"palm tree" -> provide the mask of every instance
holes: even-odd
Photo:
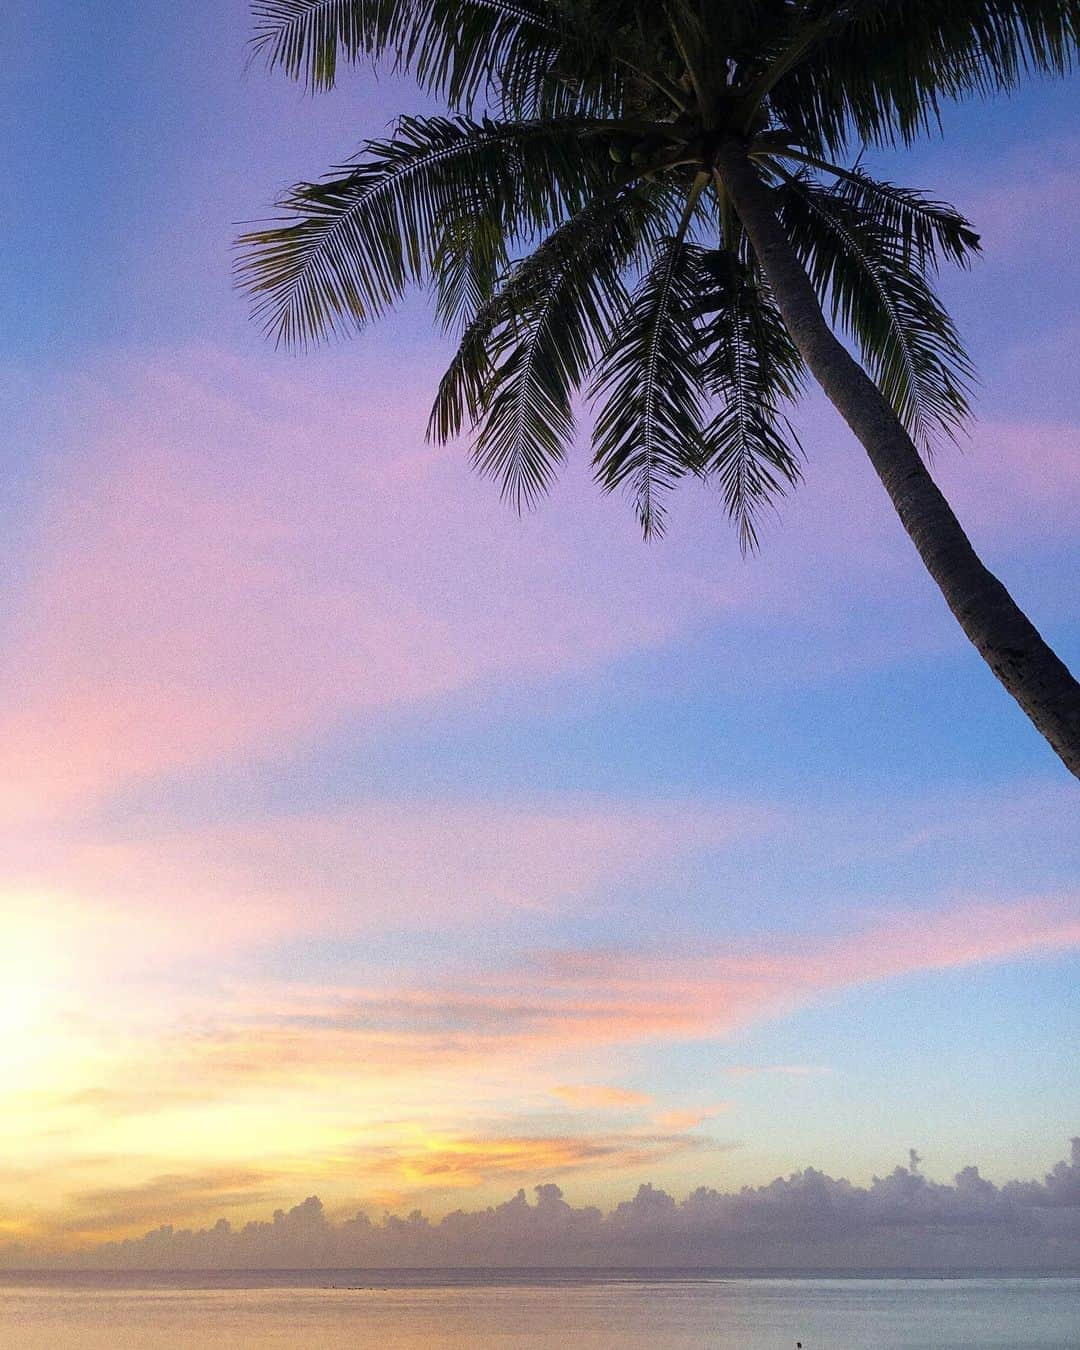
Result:
[[[758,516],[800,477],[801,449],[788,412],[810,373],[860,440],[918,552],[967,636],[1067,766],[1080,777],[1080,686],[975,551],[925,465],[936,441],[953,436],[967,413],[971,365],[932,284],[940,262],[968,263],[979,237],[952,207],[871,176],[850,158],[854,146],[905,143],[935,124],[942,101],[1014,88],[1027,72],[1067,72],[1079,48],[1080,0],[254,0],[257,50],[312,89],[333,86],[340,63],[387,59],[448,105],[449,115],[407,117],[326,179],[295,186],[281,201],[282,215],[242,239],[237,272],[270,336],[293,346],[365,326],[415,283],[432,286],[438,319],[459,334],[459,346],[438,390],[428,433],[441,442],[470,429],[475,463],[519,508],[534,503],[562,464],[573,436],[576,395],[594,400],[593,465],[603,489],[628,488],[646,534],[663,530],[666,493],[689,473],[716,482],[746,548],[755,546]]]

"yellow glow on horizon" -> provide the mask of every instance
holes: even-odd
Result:
[[[62,1003],[71,978],[72,954],[60,937],[48,904],[20,896],[4,897],[0,910],[0,1080],[5,1094],[41,1088],[54,1079],[62,1029]]]

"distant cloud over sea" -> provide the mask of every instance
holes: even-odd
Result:
[[[208,1269],[478,1266],[715,1266],[784,1269],[1069,1269],[1080,1263],[1080,1138],[1072,1139],[1070,1160],[1057,1163],[1041,1181],[1013,1180],[999,1187],[982,1177],[975,1166],[964,1167],[949,1185],[936,1182],[921,1173],[918,1155],[866,1187],[808,1168],[765,1185],[727,1194],[702,1186],[680,1201],[647,1183],[609,1212],[568,1203],[558,1185],[537,1185],[531,1203],[523,1189],[503,1204],[477,1211],[456,1210],[434,1223],[417,1210],[404,1217],[390,1213],[374,1221],[364,1211],[335,1222],[317,1197],[236,1229],[225,1219],[198,1231],[162,1226],[142,1236],[59,1257],[13,1245],[0,1251],[0,1263],[7,1267],[60,1266],[69,1268]]]

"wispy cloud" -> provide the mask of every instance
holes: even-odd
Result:
[[[531,801],[372,801],[317,813],[265,815],[255,820],[208,825],[116,826],[23,829],[12,835],[6,858],[5,893],[33,898],[34,917],[26,913],[19,925],[81,933],[81,941],[100,948],[100,972],[173,961],[179,951],[222,957],[233,945],[263,946],[292,934],[354,935],[380,928],[444,931],[515,913],[554,914],[627,884],[646,884],[679,858],[717,850],[777,828],[775,811],[720,801],[632,801],[554,797]]]
[[[1056,539],[1068,541],[1080,509],[1080,425],[1058,421],[1032,422],[985,421],[976,423],[967,453],[944,456],[935,464],[935,475],[972,536],[998,547],[1018,548]]]
[[[321,376],[275,365],[273,376],[217,351],[136,365],[70,393],[72,452],[58,457],[13,603],[11,654],[0,682],[0,711],[5,721],[0,822],[56,817],[136,781],[149,781],[254,754],[274,757],[350,719],[381,717],[460,690],[586,670],[723,617],[761,613],[830,629],[837,623],[836,586],[896,605],[895,572],[916,566],[866,465],[830,448],[837,426],[810,417],[810,438],[823,444],[762,558],[740,567],[731,541],[723,551],[718,505],[689,490],[679,504],[679,530],[660,548],[642,546],[622,502],[602,499],[577,468],[570,486],[537,515],[520,522],[469,474],[460,452],[423,449],[418,391],[404,390],[400,400],[350,406],[338,383],[329,397]],[[977,432],[985,453],[941,461],[946,480],[998,537],[1029,541],[1076,518],[1076,427],[990,426]],[[852,659],[850,637],[817,659]],[[911,635],[896,630],[891,651],[908,651]]]
[[[1012,960],[1080,948],[1080,910],[1075,896],[992,905],[978,903],[935,914],[900,914],[851,935],[689,956],[586,950],[539,953],[505,966],[411,980],[399,971],[392,989],[269,984],[217,992],[171,1025],[157,1025],[113,1049],[104,1096],[94,1097],[103,1084],[91,1080],[69,1090],[87,1094],[55,1105],[113,1116],[114,1098],[140,1090],[179,1111],[213,1115],[217,1103],[274,1102],[279,1117],[289,1101],[302,1113],[345,1105],[369,1118],[387,1093],[409,1111],[438,1119],[438,1102],[451,1092],[456,1113],[476,1112],[488,1100],[505,1100],[507,1073],[514,1073],[514,1095],[549,1096],[553,1078],[587,1053],[596,1066],[615,1047],[722,1036],[856,986],[987,961]],[[647,1105],[646,1095],[598,1084],[554,1088],[565,1103],[583,1111]],[[806,1074],[821,1072],[815,1065],[734,1066],[735,1076],[753,1073]],[[169,1134],[182,1138],[184,1126],[176,1121]],[[656,1102],[656,1112],[685,1109]]]
[[[661,1129],[675,1131],[690,1131],[726,1112],[729,1108],[729,1103],[721,1102],[706,1107],[674,1109],[660,1113],[655,1117],[656,1125]]]
[[[273,380],[215,353],[118,374],[109,389],[87,385],[73,395],[76,451],[63,459],[34,543],[37,557],[17,608],[14,652],[0,696],[9,724],[3,756],[13,790],[6,811],[26,815],[141,779],[312,736],[344,717],[405,707],[478,682],[576,670],[671,635],[696,616],[722,608],[737,587],[659,559],[636,540],[616,502],[518,521],[469,475],[459,454],[423,449],[421,417],[399,403],[348,405],[348,398],[276,366]]]
[[[1037,257],[1044,266],[1047,257],[1059,260],[1061,243],[1071,225],[1080,219],[1080,190],[1070,168],[1080,153],[1080,139],[1074,134],[1047,134],[1002,157],[999,169],[989,183],[985,174],[971,172],[972,166],[964,166],[954,177],[954,193],[982,236],[987,265],[993,266],[1000,261],[1014,268],[1019,254]]]
[[[728,1065],[725,1072],[733,1077],[739,1078],[754,1077],[764,1075],[777,1075],[785,1077],[813,1077],[831,1073],[831,1067],[824,1065],[785,1064],[770,1064],[752,1065]]]

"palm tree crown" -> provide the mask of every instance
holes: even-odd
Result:
[[[440,441],[471,431],[475,463],[518,507],[531,504],[551,482],[572,441],[577,395],[591,396],[594,474],[605,489],[627,488],[646,534],[663,530],[665,493],[688,473],[717,483],[745,547],[755,544],[758,515],[799,478],[801,451],[787,412],[811,372],[860,439],[922,558],[970,640],[1072,770],[1080,777],[1080,687],[980,559],[919,458],[963,421],[972,371],[954,326],[933,288],[942,261],[965,264],[979,247],[976,233],[952,207],[869,175],[850,158],[855,147],[908,141],[934,123],[944,100],[1013,88],[1029,72],[1065,73],[1078,52],[1080,0],[255,0],[257,50],[315,90],[334,84],[341,61],[388,60],[449,106],[447,115],[407,117],[326,179],[296,185],[281,202],[282,216],[242,238],[238,277],[275,340],[295,346],[368,323],[416,283],[433,288],[437,317],[460,338],[432,410],[429,434]]]
[[[583,387],[598,400],[593,437],[596,476],[606,488],[629,485],[646,532],[662,528],[664,491],[687,472],[716,479],[748,545],[761,507],[799,476],[799,444],[784,410],[803,384],[803,365],[715,169],[713,150],[724,135],[739,135],[775,196],[776,210],[830,314],[857,345],[866,366],[923,450],[963,416],[971,370],[953,325],[933,291],[932,276],[941,258],[963,263],[978,246],[977,235],[953,209],[839,164],[853,140],[878,143],[915,134],[933,118],[942,97],[1013,84],[1026,67],[1064,68],[1073,50],[1074,26],[1059,4],[926,3],[650,0],[260,0],[257,43],[273,62],[318,88],[334,83],[340,58],[388,57],[450,103],[456,116],[403,118],[391,139],[367,142],[357,160],[322,182],[299,184],[282,202],[287,219],[245,237],[239,273],[269,331],[281,342],[302,343],[375,318],[413,282],[433,284],[439,317],[463,335],[432,412],[431,433],[441,440],[473,427],[475,461],[517,505],[531,503],[549,483],[572,438],[574,394]]]

